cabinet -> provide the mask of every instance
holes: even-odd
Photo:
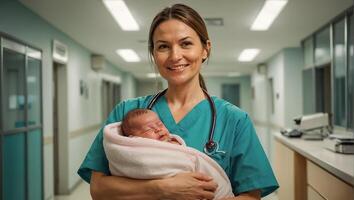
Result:
[[[315,154],[330,157],[337,158],[339,164],[341,163],[340,158],[347,155],[336,154],[327,150],[323,150],[321,146],[317,147],[300,139],[294,140],[277,137],[275,144],[275,149],[274,170],[280,186],[278,190],[278,199],[281,200],[350,200],[354,199],[354,187],[337,176],[332,174],[332,173],[313,161],[311,157],[308,157],[306,152],[323,152],[320,154]],[[339,167],[341,165],[338,164],[333,166]],[[345,157],[349,160],[353,157]]]

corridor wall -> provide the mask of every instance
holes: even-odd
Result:
[[[77,175],[76,171],[95,135],[102,122],[100,115],[101,109],[100,88],[101,84],[100,73],[105,73],[116,76],[122,77],[122,99],[134,97],[135,93],[135,79],[128,73],[122,71],[108,61],[105,69],[99,73],[91,70],[90,62],[92,51],[84,47],[74,40],[47,22],[17,1],[3,0],[0,3],[0,31],[32,45],[42,50],[43,54],[42,74],[43,76],[42,84],[43,92],[43,115],[44,171],[44,195],[45,199],[52,199],[54,194],[53,165],[53,86],[53,72],[52,43],[53,39],[58,40],[68,46],[69,54],[69,59],[67,65],[67,91],[68,113],[67,117],[68,129],[67,133],[68,145],[66,151],[67,156],[65,172],[66,176],[67,192],[73,189],[80,179]],[[80,79],[87,83],[89,94],[87,98],[80,95]]]

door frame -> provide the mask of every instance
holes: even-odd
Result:
[[[13,51],[23,54],[25,57],[25,64],[24,77],[27,78],[28,62],[28,57],[32,57],[38,59],[40,62],[40,72],[39,76],[40,84],[39,98],[40,102],[40,121],[39,125],[32,126],[28,126],[28,116],[27,109],[25,109],[24,114],[24,119],[26,123],[26,127],[17,128],[10,130],[5,131],[3,128],[3,99],[3,95],[0,95],[0,144],[2,144],[4,140],[4,136],[23,132],[25,135],[25,154],[25,181],[25,197],[28,198],[28,166],[27,161],[28,157],[27,153],[28,143],[27,136],[31,130],[40,130],[40,134],[41,142],[40,140],[41,150],[40,160],[41,164],[41,199],[44,200],[44,155],[43,132],[43,88],[42,81],[43,52],[40,48],[36,47],[5,33],[0,31],[0,94],[2,94],[4,90],[3,76],[4,72],[3,61],[3,49],[6,48]],[[3,174],[2,176],[3,169],[3,144],[0,147],[0,195],[1,193],[0,199],[2,199],[4,194],[3,189]],[[19,51],[8,46],[5,47],[5,40],[14,44],[18,47],[24,48],[24,52]],[[24,96],[24,101],[26,106],[28,106],[28,99],[27,82],[25,79]],[[33,50],[41,54],[37,57],[29,56],[29,52]]]

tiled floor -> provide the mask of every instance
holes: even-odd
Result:
[[[86,182],[82,182],[73,192],[71,195],[65,196],[55,196],[55,200],[91,200],[90,194],[89,191],[89,186]],[[277,196],[274,194],[270,194],[272,195],[268,195],[267,197],[262,199],[263,200],[278,200]]]

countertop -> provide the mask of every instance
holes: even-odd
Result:
[[[336,153],[330,150],[325,148],[323,141],[318,141],[304,140],[300,138],[289,138],[284,136],[280,133],[276,133],[275,136],[276,140],[310,160],[323,168],[335,176],[353,186],[354,186],[354,154],[344,154]]]

